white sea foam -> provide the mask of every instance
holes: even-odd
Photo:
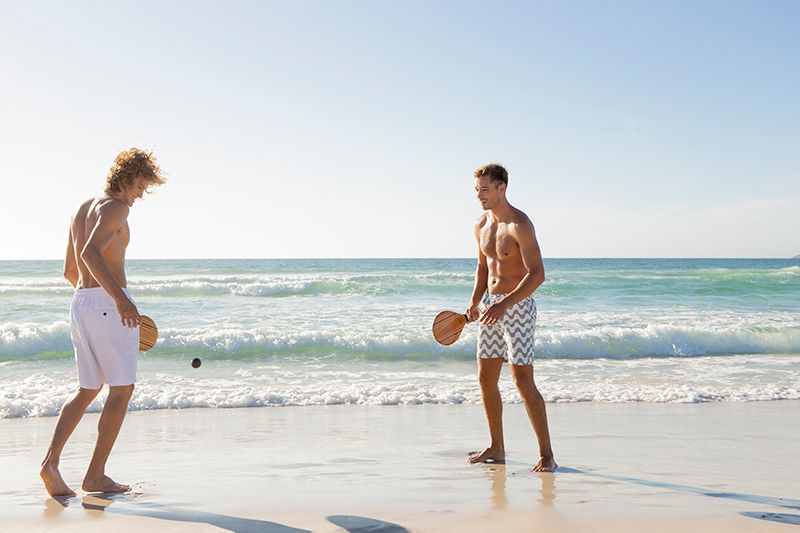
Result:
[[[72,350],[69,324],[65,321],[58,321],[50,324],[41,324],[28,322],[19,324],[10,323],[0,324],[0,356],[21,357],[52,352],[66,352]]]
[[[382,367],[361,363],[271,361],[243,366],[238,362],[207,360],[199,370],[190,369],[188,358],[163,359],[151,358],[140,361],[139,379],[130,410],[325,405],[403,405],[480,403],[480,395],[473,362],[449,363],[396,362]],[[800,355],[774,355],[754,360],[747,356],[684,359],[616,360],[551,360],[537,363],[537,384],[547,402],[737,402],[800,399]],[[44,370],[31,363],[19,363],[0,375],[0,418],[56,415],[75,386],[75,373],[69,361]],[[520,398],[506,370],[500,381],[501,392],[506,402],[520,403]],[[102,402],[97,400],[90,408],[93,413],[101,410]]]
[[[434,343],[430,329],[432,319],[441,309],[463,309],[472,290],[474,260],[319,260],[131,261],[128,282],[141,311],[152,316],[160,326],[160,339],[154,351],[140,357],[140,381],[133,409],[267,405],[463,403],[480,401],[473,377],[477,325],[467,325],[460,341],[447,348]],[[800,353],[800,267],[781,260],[559,260],[548,263],[547,281],[536,293],[539,309],[536,343],[537,381],[549,401],[741,401],[797,398],[799,366],[782,364]],[[54,415],[76,384],[67,316],[72,288],[62,279],[58,262],[0,262],[0,416]],[[202,370],[192,373],[187,363],[193,357],[203,358]],[[502,392],[514,399],[513,386],[506,379]]]
[[[341,323],[318,328],[310,333],[301,324],[291,328],[211,326],[190,328],[161,328],[157,347],[152,353],[206,353],[222,358],[252,357],[256,355],[291,354],[295,355],[380,356],[437,359],[444,357],[469,358],[473,356],[476,337],[475,328],[470,328],[453,347],[445,348],[436,344],[427,328],[401,330],[388,328],[353,329]],[[757,328],[707,326],[649,325],[635,328],[625,327],[599,326],[576,330],[538,329],[536,342],[536,357],[557,359],[632,358],[675,356],[685,357],[724,354],[800,353],[800,324],[790,324],[783,327]],[[8,323],[0,325],[0,356],[7,358],[36,358],[37,354],[61,352],[68,356],[72,346],[67,322],[59,321],[48,325],[30,323],[18,324]]]

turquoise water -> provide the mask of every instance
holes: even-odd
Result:
[[[479,401],[473,375],[476,326],[468,325],[459,343],[447,348],[436,345],[430,334],[430,321],[440,309],[464,309],[471,292],[475,262],[471,259],[330,259],[322,260],[154,260],[128,262],[129,286],[142,312],[151,315],[160,326],[159,345],[140,359],[140,383],[134,408],[352,403],[455,403]],[[546,259],[547,282],[536,292],[539,314],[536,349],[538,383],[550,401],[738,401],[798,398],[800,359],[800,261],[776,259]],[[60,261],[0,261],[0,416],[52,415],[76,382],[67,318],[72,289],[60,275]],[[201,357],[205,365],[196,371],[187,365],[191,357]],[[516,402],[512,386],[503,391]]]

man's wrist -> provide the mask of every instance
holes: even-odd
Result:
[[[126,304],[124,303],[131,301],[123,291],[120,291],[120,295],[114,298],[115,304],[117,305]]]

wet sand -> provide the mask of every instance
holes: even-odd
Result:
[[[529,472],[537,457],[534,436],[521,405],[505,406],[507,465],[467,465],[466,453],[488,444],[483,409],[474,405],[435,405],[378,407],[348,406],[150,411],[130,413],[107,468],[110,476],[135,488],[123,495],[86,495],[78,489],[93,446],[98,414],[86,415],[62,457],[62,475],[78,496],[58,501],[47,495],[37,475],[56,418],[0,419],[0,531],[101,531],[113,526],[135,531],[490,531],[774,531],[795,530],[800,518],[800,401],[697,404],[549,404],[548,409],[555,452],[560,468],[556,475]]]

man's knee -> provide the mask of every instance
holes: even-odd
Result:
[[[109,397],[125,397],[130,398],[134,390],[135,386],[134,384],[118,386],[109,386]]]
[[[515,384],[520,391],[525,390],[536,390],[536,389],[533,377],[533,368],[528,365],[512,365],[512,378]]]
[[[82,400],[87,401],[92,401],[100,392],[103,388],[91,389],[85,388],[80,386],[78,390],[78,395]]]
[[[480,369],[478,375],[478,380],[481,387],[485,387],[496,386],[499,381],[500,373],[493,369]]]

